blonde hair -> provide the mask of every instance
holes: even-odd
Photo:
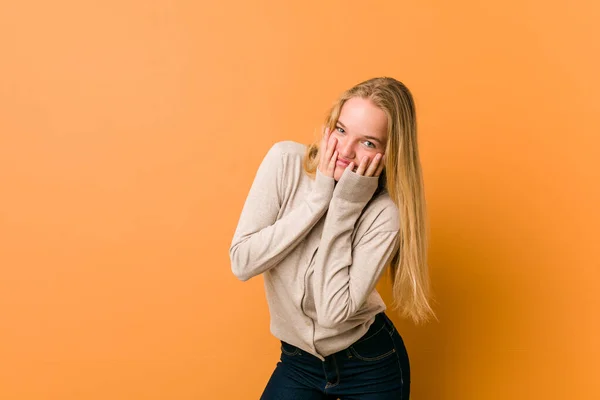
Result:
[[[416,323],[421,323],[435,316],[429,302],[429,277],[427,263],[427,220],[423,181],[417,142],[417,131],[414,100],[407,86],[392,78],[382,77],[368,80],[359,84],[344,92],[332,107],[326,118],[325,126],[333,131],[345,102],[354,97],[369,99],[386,113],[388,121],[388,136],[385,157],[385,170],[380,176],[380,190],[387,190],[390,197],[399,209],[401,225],[399,232],[399,246],[391,258],[390,267],[394,303],[393,308],[399,311],[402,316],[410,318]],[[308,146],[303,162],[305,172],[314,177],[319,160],[319,140]]]

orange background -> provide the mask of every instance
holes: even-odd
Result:
[[[600,399],[599,368],[599,249],[600,47],[600,7],[594,1],[507,1],[484,5],[477,1],[387,1],[219,2],[114,0],[101,2],[2,1],[0,17],[0,399],[257,399],[280,354],[277,342],[270,334],[261,278],[239,283],[230,272],[228,249],[241,208],[259,162],[273,142],[283,140],[310,141],[331,103],[343,89],[372,76],[391,75],[405,82],[416,96],[420,129],[420,141],[431,226],[431,271],[439,321],[419,327],[395,318],[411,355],[414,399]],[[382,281],[381,291],[389,301],[389,287]]]

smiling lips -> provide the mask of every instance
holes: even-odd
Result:
[[[336,160],[336,165],[337,165],[343,168],[347,167],[350,163],[352,161],[346,161],[338,158],[337,162]]]

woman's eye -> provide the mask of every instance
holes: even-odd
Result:
[[[367,141],[366,140],[365,145],[367,145],[367,147],[374,148],[376,147],[374,143],[369,141]]]
[[[338,126],[337,125],[336,130],[341,133],[345,133],[345,130],[342,128]]]

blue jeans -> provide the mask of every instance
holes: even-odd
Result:
[[[402,339],[389,318],[383,312],[378,314],[366,334],[349,347],[326,357],[324,361],[286,342],[281,342],[281,357],[262,395],[260,400],[319,400],[323,399],[360,400],[409,400],[410,381],[409,359]]]

